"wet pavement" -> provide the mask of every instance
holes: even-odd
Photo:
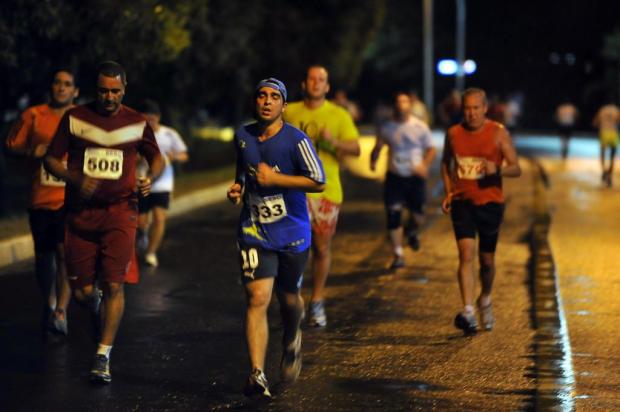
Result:
[[[127,309],[112,355],[113,383],[104,387],[91,386],[86,379],[95,348],[87,315],[74,303],[69,310],[70,338],[42,343],[37,328],[39,299],[29,261],[1,271],[0,316],[0,411],[142,411],[269,410],[273,411],[530,410],[536,408],[541,379],[536,342],[535,309],[531,299],[531,229],[537,215],[533,185],[536,168],[523,159],[525,175],[517,180],[506,179],[507,209],[497,254],[498,274],[493,298],[497,322],[495,330],[464,338],[451,324],[460,304],[455,272],[457,256],[449,219],[439,212],[439,199],[433,198],[428,209],[429,220],[421,236],[421,251],[406,250],[407,267],[391,273],[386,267],[391,257],[385,236],[380,184],[348,177],[346,199],[334,245],[333,273],[329,281],[327,309],[330,323],[324,330],[304,330],[304,367],[298,382],[290,388],[278,385],[280,327],[276,303],[271,307],[271,337],[266,371],[276,398],[269,404],[254,404],[240,395],[249,368],[243,337],[244,297],[237,275],[234,231],[238,210],[224,203],[204,208],[172,221],[160,257],[161,268],[143,271],[142,283],[127,287]],[[593,238],[588,222],[575,219],[584,203],[572,186],[589,193],[598,182],[583,180],[581,171],[554,170],[554,159],[541,162],[549,170],[551,215],[550,241],[558,271],[572,348],[571,366],[576,376],[574,399],[577,410],[612,410],[618,408],[617,387],[618,333],[612,327],[619,310],[613,298],[619,282],[610,273],[618,267],[608,261],[618,229],[607,220],[594,218],[602,234]],[[612,212],[595,203],[607,204],[599,199],[590,205],[592,212],[607,216]],[[620,206],[618,189],[600,193]]]
[[[113,381],[108,387],[92,387],[86,379],[95,346],[86,314],[74,303],[69,310],[70,335],[67,340],[42,344],[37,333],[38,299],[28,263],[0,276],[1,289],[13,291],[0,302],[2,402],[9,411],[56,410],[124,411],[133,410],[262,410],[285,411],[445,410],[526,409],[532,404],[534,385],[527,273],[529,220],[532,201],[530,191],[520,191],[518,186],[509,185],[508,212],[498,256],[499,274],[496,289],[497,330],[466,339],[451,324],[460,305],[455,277],[456,251],[448,218],[440,214],[436,198],[429,209],[429,222],[421,237],[422,251],[406,251],[407,267],[392,273],[385,269],[391,256],[385,238],[380,184],[348,178],[348,198],[334,245],[335,255],[327,305],[329,323],[326,329],[304,331],[304,368],[297,384],[289,388],[277,386],[280,331],[276,304],[272,308],[270,349],[267,372],[276,398],[268,405],[255,405],[240,395],[248,370],[242,331],[244,300],[237,278],[234,231],[238,210],[224,204],[209,207],[176,220],[170,227],[160,256],[161,268],[144,271],[141,284],[127,287],[127,311],[111,358]]]
[[[581,157],[563,162],[557,159],[546,159],[543,164],[550,177],[551,189],[550,193],[552,222],[549,238],[555,260],[572,351],[573,371],[575,382],[574,400],[576,409],[580,411],[598,410],[603,411],[620,410],[620,327],[620,302],[618,298],[620,294],[620,177],[616,171],[616,186],[608,189],[602,185],[600,167],[598,159]]]

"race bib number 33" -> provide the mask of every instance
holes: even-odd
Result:
[[[456,160],[457,160],[457,174],[460,179],[471,180],[475,180],[482,179],[485,175],[485,167],[486,159],[478,157],[463,157],[459,156]]]
[[[101,179],[116,180],[120,178],[122,174],[123,164],[123,150],[100,148],[86,148],[84,155],[84,161],[83,170],[84,174],[90,177]]]
[[[276,195],[272,196],[260,197],[256,196],[252,197],[250,206],[253,217],[263,224],[273,223],[280,220],[286,216],[287,216],[287,211],[285,202],[282,195]]]

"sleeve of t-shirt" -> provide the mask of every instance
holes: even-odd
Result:
[[[68,150],[70,137],[71,133],[70,128],[70,116],[68,112],[63,115],[63,116],[50,145],[48,149],[48,153],[55,158],[60,159],[66,154]]]
[[[187,147],[185,143],[178,132],[174,129],[170,129],[171,134],[172,150],[175,153],[180,153],[187,152]]]
[[[26,110],[21,115],[14,123],[10,130],[6,140],[6,148],[14,150],[25,150],[29,149],[31,144],[30,139],[32,127],[34,122],[33,120],[34,116],[31,110]]]
[[[348,113],[344,112],[342,116],[341,126],[340,129],[340,133],[338,137],[341,140],[357,140],[359,136],[359,133],[356,127],[352,118]]]
[[[147,160],[150,166],[154,159],[160,152],[154,133],[151,127],[147,123],[144,129],[142,138],[138,149],[139,153],[143,155]]]
[[[435,145],[432,138],[432,133],[429,128],[425,128],[425,131],[423,135],[423,141],[424,149],[434,148]]]
[[[309,138],[304,135],[302,139],[299,139],[296,145],[295,151],[297,158],[297,164],[299,165],[302,175],[311,179],[318,183],[322,184],[325,183],[325,176],[322,164]]]

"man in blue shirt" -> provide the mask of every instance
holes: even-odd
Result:
[[[282,379],[286,382],[295,382],[301,370],[301,321],[303,317],[304,305],[300,292],[303,270],[307,260],[311,243],[311,232],[305,192],[322,192],[325,181],[323,167],[308,137],[301,131],[283,121],[282,114],[286,107],[287,92],[284,84],[277,79],[269,78],[258,82],[255,94],[255,117],[257,122],[238,128],[235,137],[237,152],[237,170],[235,182],[228,190],[228,199],[234,204],[243,203],[238,230],[238,243],[240,264],[247,297],[246,336],[252,371],[248,379],[244,392],[248,396],[271,397],[267,380],[263,373],[268,339],[268,326],[267,311],[274,287],[280,304],[284,329],[281,368]]]

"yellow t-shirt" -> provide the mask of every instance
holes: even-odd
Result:
[[[339,164],[334,148],[318,136],[323,128],[328,130],[335,139],[344,141],[357,140],[359,133],[349,113],[343,108],[329,101],[325,101],[323,105],[313,110],[307,108],[302,100],[298,102],[289,103],[284,113],[284,119],[307,134],[314,144],[324,168],[326,183],[324,193],[308,193],[308,197],[324,198],[338,204],[342,203],[343,195],[339,172]]]

